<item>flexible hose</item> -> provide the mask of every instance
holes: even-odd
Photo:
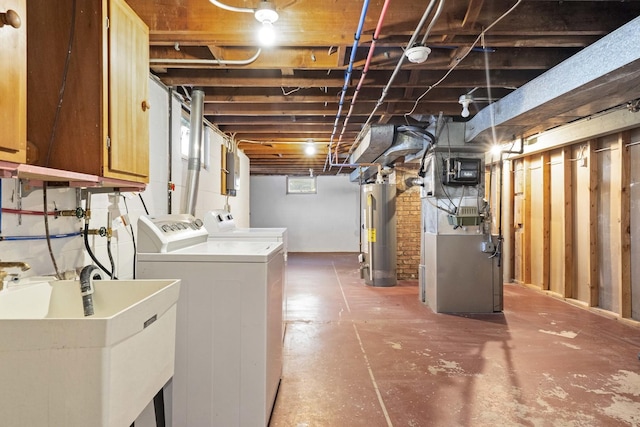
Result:
[[[85,247],[90,257],[93,261],[96,266],[97,266],[107,274],[114,280],[117,280],[117,277],[110,271],[105,268],[95,256],[93,252],[90,247],[88,237],[89,226],[88,221],[85,224],[84,231],[83,236],[84,234],[84,239]]]
[[[110,263],[111,269],[111,274],[110,276],[112,280],[114,279],[115,271],[115,265],[111,249],[111,238],[107,238],[107,252]]]
[[[45,233],[49,254],[53,265],[56,276],[59,280],[63,279],[62,275],[61,275],[52,249],[49,228],[47,208],[47,183],[46,180],[43,184],[43,205]]]

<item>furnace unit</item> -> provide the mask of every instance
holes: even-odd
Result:
[[[450,124],[448,133],[443,133],[442,138],[425,156],[420,172],[422,178],[421,199],[421,260],[419,272],[419,295],[421,300],[436,312],[483,313],[501,312],[503,308],[503,294],[500,239],[491,233],[491,210],[485,199],[484,166],[484,147],[464,143],[462,134],[458,135],[454,126]]]

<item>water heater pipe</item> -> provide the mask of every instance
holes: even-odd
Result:
[[[365,0],[363,4],[357,29],[354,35],[354,40],[348,65],[345,75],[343,87],[341,91],[340,99],[338,103],[338,107],[330,140],[328,154],[328,158],[331,164],[331,147],[338,128],[338,126],[344,103],[347,90],[350,82],[360,37],[362,33],[369,4],[369,0]],[[337,159],[337,155],[338,144],[335,149]]]
[[[360,79],[351,100],[350,107],[343,123],[343,127],[338,139],[335,149],[335,163],[338,163],[338,148],[342,141],[343,136],[346,130],[347,125],[352,114],[355,103],[359,92],[362,86],[368,71],[375,49],[377,40],[379,37],[390,1],[391,0],[385,0],[373,37],[368,53],[363,71],[362,71]],[[352,66],[355,59],[356,46],[354,46],[349,66]],[[334,137],[338,127],[334,126],[331,138],[330,145],[333,143]],[[341,107],[346,90],[343,87],[343,90],[340,105]],[[357,30],[362,31],[361,24]],[[336,121],[336,125],[339,118],[339,112]],[[367,13],[366,12],[363,8],[363,13]],[[360,22],[362,22],[363,15]],[[329,151],[329,155],[331,155],[330,150]]]
[[[197,193],[199,185],[199,176],[201,165],[201,154],[202,148],[203,126],[204,91],[199,88],[193,90],[191,100],[190,122],[189,145],[188,170],[186,194],[187,193],[186,203],[182,213],[188,213],[195,216],[195,211],[197,199]]]

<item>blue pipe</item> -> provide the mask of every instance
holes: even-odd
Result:
[[[43,235],[36,235],[32,236],[0,236],[0,241],[20,241],[41,240],[46,240],[47,236]],[[48,236],[53,239],[58,239],[79,236],[83,233],[80,232],[75,232],[71,233],[56,234]]]
[[[357,52],[357,49],[362,32],[367,11],[368,10],[369,0],[364,0],[363,6],[357,30],[354,36],[354,41],[346,74],[345,75],[345,79],[339,103],[338,110],[334,124],[334,126],[330,140],[330,147],[333,142],[334,137],[336,133],[346,93],[353,69],[353,66]],[[329,154],[330,156],[330,149]]]

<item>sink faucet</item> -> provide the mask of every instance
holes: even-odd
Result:
[[[4,280],[8,273],[3,269],[8,268],[19,268],[23,271],[29,270],[30,266],[24,262],[4,262],[0,261],[0,290],[2,290],[4,286]]]

